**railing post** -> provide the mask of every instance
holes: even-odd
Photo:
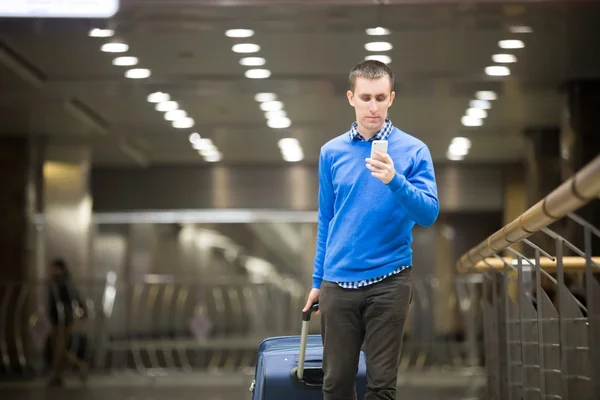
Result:
[[[556,244],[557,276],[558,283],[557,285],[558,301],[559,305],[558,314],[560,357],[561,373],[561,393],[567,400],[569,395],[568,390],[568,376],[567,378],[568,368],[567,329],[564,319],[566,311],[566,304],[564,278],[563,251],[563,239],[556,237]]]

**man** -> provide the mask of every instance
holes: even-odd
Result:
[[[386,114],[395,97],[393,72],[386,64],[376,61],[363,61],[350,71],[350,89],[347,93],[349,103],[355,109],[356,119],[349,131],[331,140],[321,148],[319,167],[319,197],[318,230],[312,287],[304,311],[308,310],[313,303],[319,302],[324,350],[323,359],[324,378],[323,391],[325,400],[348,400],[356,398],[355,385],[360,350],[363,345],[366,354],[367,390],[365,400],[396,399],[396,381],[405,319],[412,296],[411,268],[412,264],[412,229],[414,225],[431,226],[437,219],[439,208],[434,170],[429,149],[423,142],[393,126]],[[376,159],[370,159],[371,141],[388,140],[388,153],[377,153]]]

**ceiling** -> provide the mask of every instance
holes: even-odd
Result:
[[[302,163],[316,164],[321,144],[349,129],[354,114],[346,99],[347,77],[350,68],[368,54],[364,47],[365,42],[387,40],[394,45],[388,53],[396,78],[396,100],[388,113],[395,125],[425,141],[437,162],[447,162],[446,151],[454,136],[469,137],[472,147],[463,162],[506,163],[523,159],[525,144],[522,133],[526,126],[559,126],[561,109],[561,85],[569,79],[600,78],[600,56],[589,38],[600,38],[600,4],[596,2],[527,2],[504,4],[500,2],[427,2],[378,6],[369,1],[263,1],[240,7],[230,5],[241,2],[121,0],[121,11],[111,20],[44,20],[0,19],[0,135],[29,135],[47,138],[50,143],[90,145],[95,165],[206,164],[187,139],[193,131],[212,140],[223,156],[221,164],[285,163],[277,144],[282,137],[296,137],[304,152]],[[158,91],[167,92],[196,123],[192,129],[176,129],[147,100],[148,94]],[[261,51],[250,55],[264,57],[271,76],[267,79],[247,79],[239,61],[244,55],[232,52],[232,45],[246,41],[261,45]],[[260,92],[275,92],[292,122],[288,129],[271,129],[253,96]],[[494,90],[498,95],[481,127],[464,127],[460,120],[478,90]],[[509,77],[489,77],[483,71],[497,52],[507,52],[518,56]],[[125,55],[101,52],[99,47],[112,39],[88,37],[90,28],[114,28],[115,37],[130,45]],[[112,58],[123,55],[139,57],[139,67],[149,68],[153,74],[147,79],[132,80],[124,78],[125,67],[112,66]],[[526,48],[501,51],[497,41],[505,39],[523,39]],[[247,39],[226,37],[225,30],[233,28],[254,29],[254,36]],[[393,32],[388,36],[368,36],[364,29],[382,25]],[[532,33],[510,33],[509,26],[524,25],[532,27]]]

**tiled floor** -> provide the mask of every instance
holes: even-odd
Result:
[[[17,399],[22,400],[248,400],[252,397],[248,389],[252,377],[247,375],[186,375],[162,377],[155,379],[131,375],[92,377],[86,386],[76,381],[68,381],[64,388],[47,388],[43,381],[8,384],[0,384],[0,399],[5,400]],[[480,374],[473,375],[465,374],[412,374],[406,376],[399,382],[400,388],[398,398],[404,400],[475,400],[482,399],[481,390],[483,382]]]

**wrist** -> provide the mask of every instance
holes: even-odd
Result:
[[[406,178],[402,175],[397,172],[395,172],[394,176],[391,180],[387,185],[393,192],[397,191],[405,184],[406,180]]]

